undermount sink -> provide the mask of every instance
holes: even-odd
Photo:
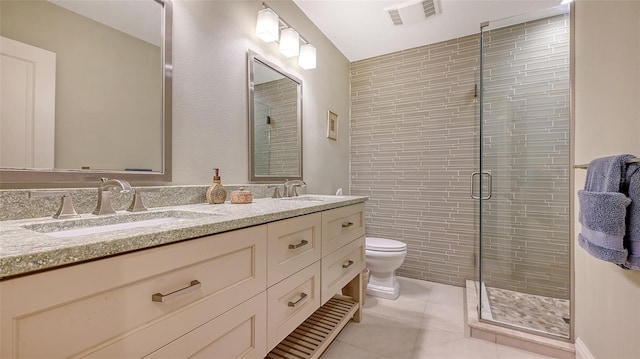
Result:
[[[135,213],[120,214],[90,218],[73,219],[51,222],[26,225],[22,227],[33,231],[46,234],[48,236],[59,238],[63,238],[122,230],[136,228],[149,227],[181,222],[209,217],[213,215],[221,215],[218,213],[205,213],[177,210],[166,211]]]

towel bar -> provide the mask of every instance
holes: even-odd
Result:
[[[588,162],[587,164],[582,164],[576,165],[575,164],[574,169],[587,169],[589,165]],[[636,163],[640,162],[640,158],[634,158],[626,161],[626,164]]]

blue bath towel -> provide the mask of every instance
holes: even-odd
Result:
[[[628,251],[628,256],[627,261],[624,266],[629,269],[640,270],[640,164],[636,163],[627,165],[627,176],[628,192],[629,197],[632,201],[627,210],[627,233],[623,244]]]
[[[620,192],[625,182],[626,166],[626,160],[635,157],[631,155],[622,155],[602,158],[594,160],[589,164],[585,186],[584,190],[578,191],[580,207],[579,220],[582,225],[582,230],[578,237],[580,246],[593,256],[602,260],[618,264],[623,264],[627,262],[628,252],[624,246],[624,239],[626,231],[626,220],[627,208],[632,201],[625,194]]]

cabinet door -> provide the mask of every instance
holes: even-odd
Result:
[[[95,355],[114,358],[141,357],[223,313],[266,289],[266,225],[196,239],[18,278],[0,283],[1,335],[0,358],[43,358]],[[163,302],[152,301],[153,294],[166,295]]]
[[[145,357],[150,359],[201,358],[205,359],[218,358],[222,359],[247,358],[262,359],[267,353],[266,348],[267,318],[267,307],[266,292],[262,293],[192,331]]]
[[[327,256],[322,259],[322,285],[321,306],[325,303],[341,290],[342,288],[361,272],[365,265],[365,237],[363,236]]]
[[[276,346],[310,316],[314,311],[320,307],[320,263],[319,261],[298,272],[268,289],[268,333],[267,337],[268,341],[268,352]]]
[[[365,235],[364,204],[359,204],[342,207],[326,211],[322,213],[322,256],[325,256],[353,241],[360,237]]]
[[[321,213],[316,213],[299,217],[273,222],[268,224],[268,265],[268,286],[271,286],[286,278],[292,274],[306,267],[310,264],[320,259],[321,255]]]

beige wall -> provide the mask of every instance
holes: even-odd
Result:
[[[334,193],[338,186],[348,190],[349,146],[349,62],[290,0],[269,3],[279,14],[317,48],[317,69],[303,70],[297,64],[297,57],[288,59],[279,54],[276,43],[265,44],[254,33],[257,13],[261,8],[261,1],[190,1],[176,0],[174,4],[173,178],[174,184],[203,184],[211,181],[213,167],[220,167],[223,184],[248,183],[247,50],[251,49],[303,81],[303,172],[308,192],[317,193]],[[326,114],[329,109],[339,115],[339,139],[335,141],[326,138]]]
[[[624,153],[632,153],[640,156],[640,1],[585,1],[577,1],[575,12],[575,163],[585,163],[596,157]],[[625,271],[612,264],[598,260],[588,255],[575,241],[575,337],[584,344],[595,358],[637,358],[640,338],[640,272]],[[576,170],[576,190],[583,187],[586,171]],[[576,218],[576,232],[581,230]]]

